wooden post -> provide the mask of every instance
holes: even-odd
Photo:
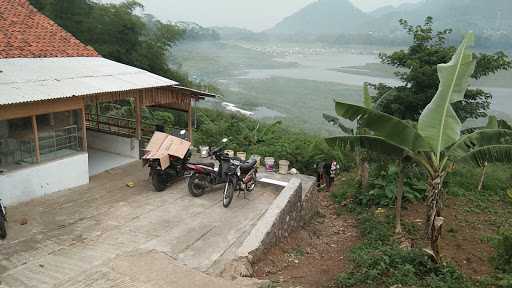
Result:
[[[143,98],[142,90],[140,94],[135,97],[135,106],[136,126],[136,138],[140,141],[142,138],[142,119],[141,112],[142,96]]]
[[[96,106],[96,127],[99,131],[100,125],[100,106],[98,101],[96,98],[96,104],[95,102]]]
[[[80,115],[82,124],[81,134],[82,132],[82,149],[83,151],[87,151],[87,130],[85,112],[85,107],[83,103],[80,111]]]
[[[192,102],[193,100],[191,99],[189,104],[187,116],[188,116],[188,129],[189,141],[192,142]]]
[[[34,139],[35,153],[36,162],[39,163],[41,160],[39,142],[38,135],[38,131],[36,115],[32,115],[31,117],[32,121],[33,135]]]

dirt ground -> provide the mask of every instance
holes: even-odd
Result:
[[[493,216],[488,213],[477,212],[465,210],[464,207],[470,207],[470,203],[460,198],[453,198],[449,197],[443,214],[446,220],[441,239],[441,247],[444,261],[448,261],[454,264],[463,272],[468,276],[476,278],[492,274],[493,270],[489,260],[493,253],[493,249],[485,239],[490,236],[496,234],[496,228],[491,223],[494,221]],[[416,243],[420,247],[424,247],[428,244],[422,239],[423,223],[425,215],[424,203],[416,203],[403,210],[402,218],[404,222],[409,223],[409,230],[417,231],[417,233],[411,233],[415,239]]]
[[[291,235],[287,241],[268,251],[261,262],[257,263],[255,267],[256,278],[273,280],[275,287],[290,288],[310,288],[333,287],[336,276],[349,268],[348,254],[351,248],[359,242],[359,238],[355,220],[348,215],[337,216],[335,205],[326,192],[320,192],[320,216],[307,225],[301,230]]]

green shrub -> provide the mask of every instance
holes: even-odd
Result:
[[[495,250],[495,255],[491,259],[491,261],[495,267],[496,271],[503,273],[512,274],[512,230],[500,230],[498,234],[494,241],[491,242]]]
[[[208,109],[201,108],[196,111],[198,116],[197,125],[194,136],[194,146],[205,145],[216,146],[220,144],[223,138],[229,139],[226,149],[246,152],[249,156],[255,154],[265,157],[273,157],[277,160],[285,159],[290,161],[290,167],[296,168],[302,173],[314,175],[317,172],[315,166],[318,162],[335,159],[341,164],[346,165],[343,160],[344,156],[341,152],[331,148],[327,145],[323,138],[281,126],[281,122],[270,123],[263,123],[254,119],[237,114],[229,113]]]

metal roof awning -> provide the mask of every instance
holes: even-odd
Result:
[[[99,57],[71,57],[69,58],[22,58],[0,59],[0,105],[64,98],[101,93],[161,87],[175,86],[179,83],[146,71]],[[211,97],[206,93],[190,89],[202,97]],[[179,89],[189,89],[180,87]]]

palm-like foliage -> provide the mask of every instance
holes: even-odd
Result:
[[[485,129],[462,136],[462,124],[453,110],[452,104],[462,100],[469,83],[469,79],[474,70],[476,62],[470,49],[474,41],[473,33],[469,33],[466,37],[449,63],[438,65],[438,71],[440,82],[437,94],[423,112],[417,126],[387,114],[376,111],[369,108],[342,102],[336,102],[336,111],[339,116],[353,121],[357,119],[359,124],[370,131],[370,135],[345,136],[328,139],[329,144],[356,143],[361,146],[370,149],[388,149],[393,146],[396,151],[402,151],[422,165],[428,173],[426,229],[426,235],[431,241],[432,252],[437,261],[441,261],[438,242],[444,220],[442,216],[443,200],[443,182],[451,164],[457,161],[465,161],[474,163],[478,161],[493,162],[512,162],[512,131],[501,129]]]

